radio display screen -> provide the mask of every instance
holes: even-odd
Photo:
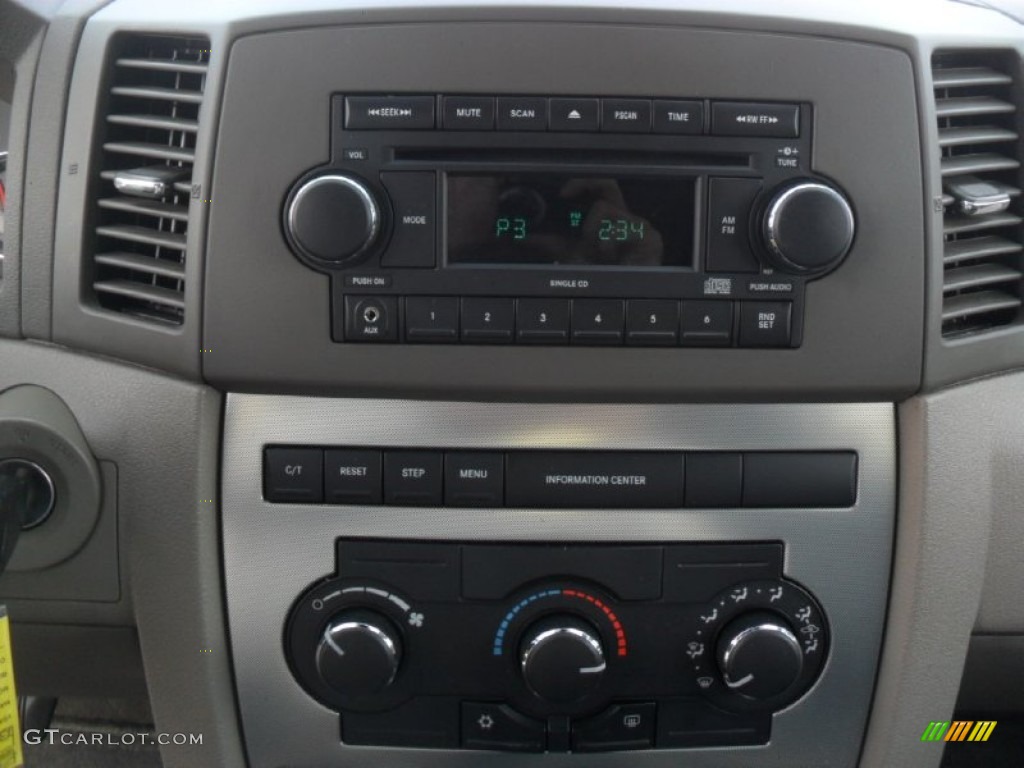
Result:
[[[448,173],[446,183],[447,262],[451,264],[522,265],[569,265],[694,268],[695,257],[695,178],[645,176],[578,176],[532,173],[484,174]]]

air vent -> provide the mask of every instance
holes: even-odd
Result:
[[[209,54],[209,41],[195,38],[129,35],[115,39],[109,65],[109,99],[98,130],[100,167],[96,190],[94,269],[92,286],[99,304],[106,309],[166,324],[179,325],[184,321],[185,301],[186,241],[194,156]]]
[[[1021,322],[1024,293],[1024,239],[1021,160],[1023,153],[1017,104],[1021,103],[1020,60],[1015,53],[995,51],[938,52],[932,60],[943,188],[944,268],[942,331],[944,337],[966,336]]]

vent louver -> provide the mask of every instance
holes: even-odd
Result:
[[[99,304],[106,309],[168,324],[179,325],[184,321],[185,299],[186,239],[195,147],[209,55],[209,43],[204,39],[126,34],[115,41],[109,64],[109,98],[98,129],[100,139],[95,220],[95,241],[92,286]]]
[[[944,337],[959,337],[1021,322],[1024,293],[1024,210],[1022,198],[1020,115],[1016,105],[1021,102],[1020,61],[1016,54],[998,51],[938,52],[933,58],[933,72],[943,188],[943,228],[944,234],[942,332]]]

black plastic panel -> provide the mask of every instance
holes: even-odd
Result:
[[[436,748],[455,747],[533,752],[600,751],[766,743],[770,732],[771,715],[809,688],[828,655],[828,634],[822,610],[806,591],[783,577],[783,547],[779,543],[587,545],[500,544],[469,542],[438,543],[341,539],[337,543],[338,572],[310,587],[295,603],[284,637],[292,672],[312,696],[341,714],[341,738],[348,744]],[[713,662],[716,643],[733,618],[765,610],[792,628],[806,651],[799,681],[786,697],[756,702],[725,683]],[[353,693],[329,686],[317,673],[313,660],[323,632],[339,617],[356,611],[392,631],[401,655],[397,674],[389,686],[371,693]],[[528,686],[520,672],[522,651],[532,632],[552,621],[573,622],[593,633],[604,654],[597,683],[581,696],[561,701],[541,697]]]

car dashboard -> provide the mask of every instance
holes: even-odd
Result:
[[[165,766],[558,766],[937,766],[953,752],[990,746],[958,742],[962,722],[1007,743],[1024,706],[1023,516],[1024,366],[1024,24],[1011,8],[932,0],[926,3],[581,2],[71,1],[45,4],[0,3],[0,120],[9,119],[0,252],[0,482],[23,527],[0,586],[10,617],[19,694],[146,698],[162,734],[203,734],[200,743],[160,743]]]

